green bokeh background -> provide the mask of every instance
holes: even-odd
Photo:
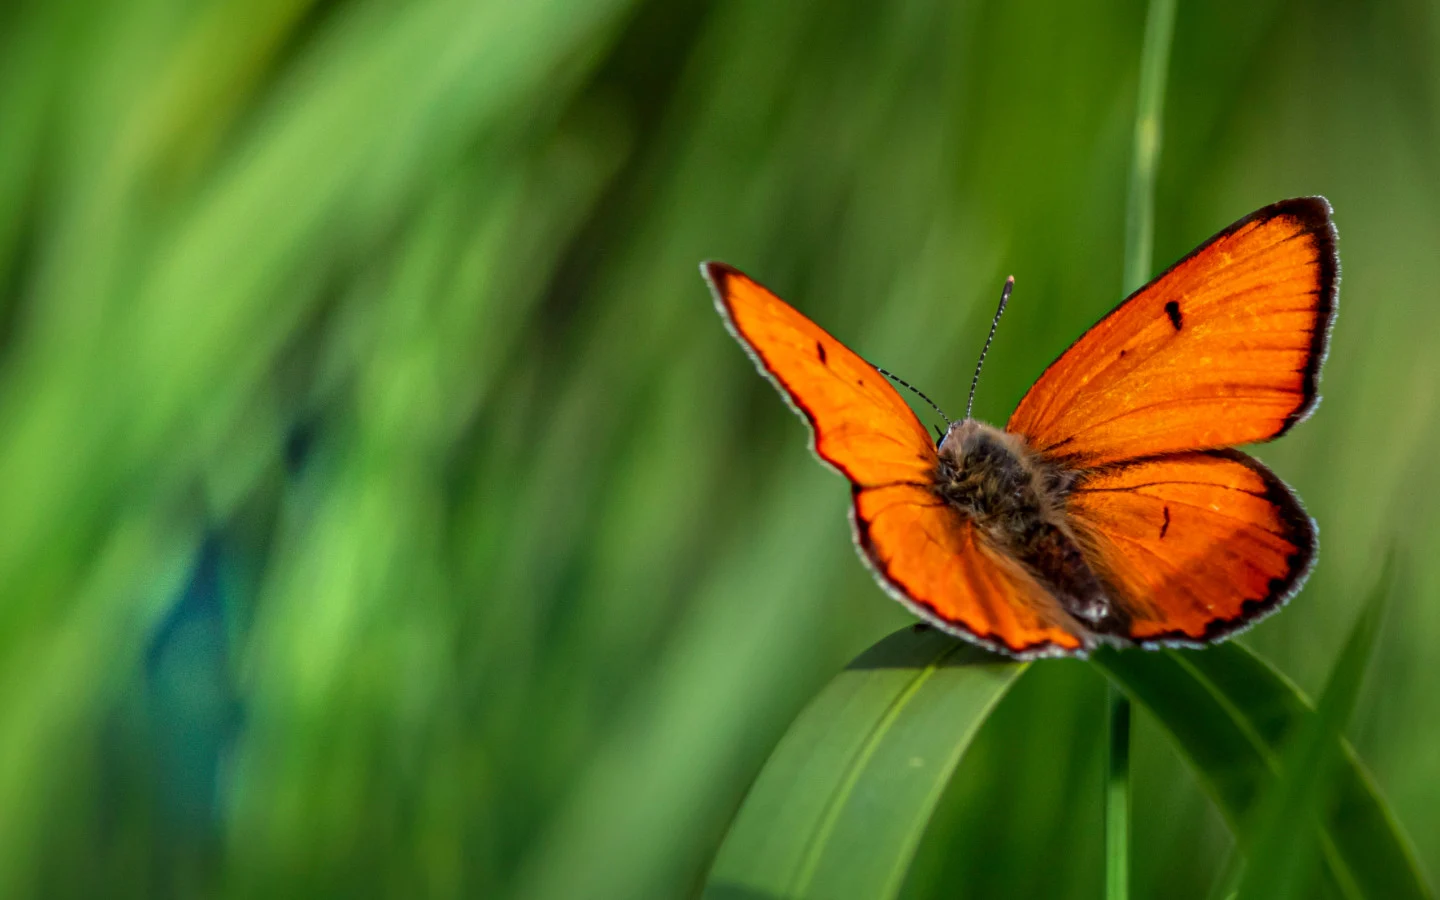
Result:
[[[808,456],[803,430],[719,325],[695,264],[718,257],[756,275],[867,357],[959,412],[1002,278],[1018,278],[976,405],[977,417],[1002,422],[1042,367],[1120,297],[1123,213],[1145,4],[901,0],[897,3],[626,0],[137,3],[17,2],[0,9],[0,895],[666,898],[693,894],[748,784],[796,712],[849,658],[908,619],[873,583],[850,548],[843,483]],[[1315,693],[1389,550],[1398,548],[1403,569],[1350,733],[1432,875],[1440,870],[1440,529],[1434,447],[1440,435],[1440,10],[1431,3],[1181,2],[1173,44],[1157,199],[1157,267],[1254,208],[1290,196],[1323,192],[1335,206],[1343,269],[1340,309],[1317,415],[1260,455],[1297,489],[1322,527],[1320,567],[1290,608],[1241,638]],[[937,813],[905,890],[910,897],[1098,897],[1102,875],[1102,678],[1082,661],[1034,665],[986,726]],[[1134,895],[1205,898],[1232,845],[1222,821],[1155,724],[1136,712]]]

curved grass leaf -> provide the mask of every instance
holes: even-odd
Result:
[[[717,857],[704,896],[710,900],[760,900],[764,898],[890,898],[898,893],[918,844],[945,785],[985,719],[1026,665],[1004,660],[930,629],[907,628],[882,640],[856,659],[813,700],[776,748],[749,793]]]
[[[778,745],[747,797],[717,857],[703,896],[714,900],[820,897],[895,897],[940,794],[982,723],[1026,665],[1004,661],[932,630],[907,628],[884,639],[858,658],[813,701]],[[1261,802],[1276,791],[1305,734],[1313,735],[1317,713],[1300,690],[1260,658],[1234,642],[1201,651],[1096,652],[1093,662],[1134,700],[1144,704],[1173,737],[1246,849],[1263,840]],[[1341,740],[1327,769],[1327,802],[1319,804],[1320,848],[1344,897],[1429,899],[1434,896],[1420,871],[1408,839],[1350,745]],[[1373,629],[1372,615],[1359,623],[1355,645]]]
[[[1279,784],[1288,745],[1317,715],[1300,690],[1260,658],[1233,641],[1201,651],[1121,652],[1107,650],[1094,654],[1093,661],[1133,699],[1145,705],[1174,738],[1184,756],[1190,761],[1244,848],[1257,838],[1253,826],[1260,801]],[[1321,812],[1321,841],[1331,873],[1345,896],[1373,898],[1429,898],[1434,896],[1418,867],[1408,838],[1348,742],[1341,742],[1329,785],[1330,801]]]
[[[1343,874],[1348,866],[1333,858],[1337,849],[1320,830],[1320,840],[1315,840],[1321,810],[1328,805],[1334,783],[1333,773],[1340,763],[1344,729],[1355,707],[1393,580],[1394,567],[1391,560],[1356,621],[1311,715],[1285,749],[1280,779],[1251,820],[1251,844],[1236,900],[1281,900],[1288,897],[1309,895],[1304,887],[1319,852],[1324,851],[1335,874]],[[1345,884],[1347,895],[1358,893]]]

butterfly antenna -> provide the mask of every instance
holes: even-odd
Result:
[[[983,364],[996,332],[1000,320],[1005,310],[1014,286],[1014,276],[1009,276],[1006,281],[998,307],[993,319],[991,327],[978,361],[974,374],[967,404],[965,418],[970,420],[975,395]]]
[[[946,421],[947,425],[951,424],[952,420],[945,414],[943,410],[922,392],[899,377],[880,367],[876,366],[876,370],[886,377],[911,391],[921,398],[929,405]]]

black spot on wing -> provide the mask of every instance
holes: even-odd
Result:
[[[1168,506],[1163,506],[1163,522],[1159,534],[1159,539],[1164,539],[1170,525],[1171,519]]]
[[[1181,311],[1177,301],[1171,300],[1166,303],[1164,307],[1166,313],[1173,327],[1176,331],[1180,331],[1183,326],[1183,321]]]
[[[827,355],[824,347],[818,340],[815,343],[816,354],[819,360],[822,365],[826,364],[827,360]]]

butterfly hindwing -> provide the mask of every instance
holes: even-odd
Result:
[[[1169,455],[1112,466],[1090,475],[1068,498],[1067,509],[1073,529],[1092,567],[1106,579],[1128,639],[1138,642],[1207,643],[1239,630],[1280,607],[1300,587],[1313,564],[1316,550],[1316,527],[1289,488],[1260,462],[1236,450],[1220,450]]]
[[[1006,427],[1045,455],[1077,467],[1095,467],[1122,460],[1265,441],[1277,437],[1308,413],[1318,399],[1318,377],[1337,300],[1338,260],[1329,204],[1319,197],[1283,201],[1260,210],[1229,227],[1126,300],[1081,337],[1045,371],[1022,400]]]
[[[962,515],[925,488],[902,484],[882,488],[856,489],[853,510],[856,539],[877,575],[894,596],[922,617],[943,628],[1014,656],[1029,657],[1069,653],[1084,649],[1083,632],[1043,585],[1011,558],[991,547],[971,518]]]

